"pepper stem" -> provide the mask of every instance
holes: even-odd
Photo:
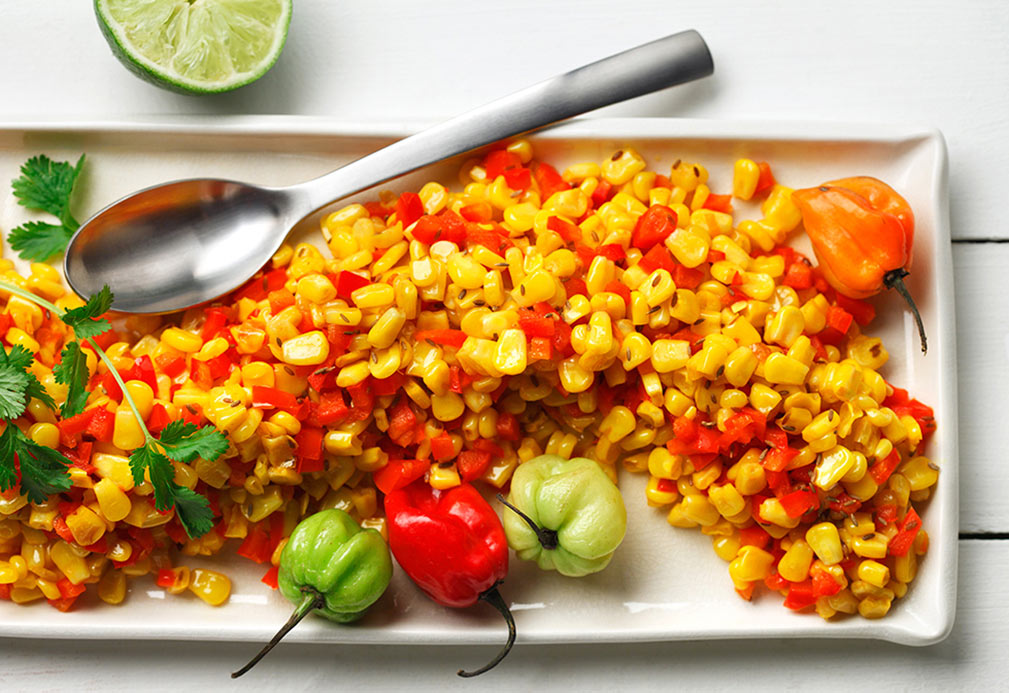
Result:
[[[324,595],[312,588],[307,586],[302,588],[304,595],[291,617],[266,646],[252,659],[245,666],[231,674],[231,678],[238,678],[247,672],[254,666],[280,642],[282,638],[312,611],[325,605]]]
[[[558,533],[554,530],[538,526],[535,521],[516,507],[508,502],[500,493],[495,496],[501,503],[514,512],[526,522],[535,533],[542,547],[546,550],[553,550],[557,548],[559,544]]]
[[[895,289],[904,299],[907,302],[915,320],[919,335],[921,348],[923,354],[927,354],[927,341],[922,319],[915,303],[902,279],[909,274],[907,270],[900,268],[888,272],[884,275],[883,282],[884,286]]]
[[[510,610],[497,589],[498,585],[495,585],[480,595],[479,599],[489,604],[499,611],[505,619],[509,632],[508,639],[501,651],[488,663],[475,671],[466,671],[461,669],[457,672],[458,676],[468,678],[482,674],[492,669],[504,659],[510,651],[516,639],[516,626]]]

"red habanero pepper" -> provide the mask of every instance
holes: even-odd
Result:
[[[837,292],[854,299],[865,299],[878,293],[884,288],[893,288],[906,300],[916,321],[923,353],[927,352],[927,342],[920,314],[903,281],[911,264],[914,229],[914,216],[909,204],[887,184],[874,178],[862,176],[834,181],[816,187],[794,191],[792,199],[800,210],[805,228],[820,264],[820,270],[826,280]]]
[[[453,608],[466,608],[482,600],[497,609],[505,619],[509,630],[508,640],[497,656],[483,667],[471,672],[459,671],[460,676],[471,677],[488,671],[505,658],[515,641],[515,624],[507,605],[497,590],[508,570],[508,547],[502,524],[496,512],[471,484],[463,484],[446,491],[438,490],[421,480],[387,495],[384,504],[388,524],[389,546],[396,560],[410,578],[436,603]]]

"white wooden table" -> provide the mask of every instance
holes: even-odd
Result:
[[[921,650],[872,642],[737,641],[537,648],[517,646],[506,665],[473,683],[454,679],[460,653],[450,648],[283,647],[252,677],[232,683],[225,673],[250,652],[247,644],[69,642],[0,640],[5,689],[127,691],[137,688],[319,690],[323,688],[521,690],[534,686],[555,689],[719,689],[741,684],[752,690],[853,689],[861,683],[879,690],[944,689],[1004,690],[1004,657],[1009,644],[1009,608],[1003,587],[1009,567],[1009,467],[1004,462],[1009,353],[1007,267],[1009,260],[1005,172],[1009,154],[1009,4],[996,0],[901,0],[828,3],[788,0],[767,4],[728,0],[688,3],[642,0],[619,4],[611,0],[411,1],[298,0],[286,50],[273,71],[253,86],[218,97],[187,97],[160,91],[133,78],[111,57],[86,0],[49,0],[44,3],[6,3],[0,23],[0,122],[49,115],[93,120],[155,115],[287,114],[390,121],[437,120],[561,71],[682,28],[698,28],[708,41],[717,63],[714,78],[607,109],[608,115],[911,122],[940,127],[949,142],[953,248],[959,340],[961,535],[957,623],[948,641]]]

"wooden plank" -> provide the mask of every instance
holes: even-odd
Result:
[[[812,684],[827,690],[959,690],[967,681],[973,690],[1003,690],[1005,681],[1003,660],[1009,647],[1008,608],[1003,592],[1004,577],[1009,571],[1009,541],[960,541],[961,570],[957,621],[951,636],[943,643],[922,649],[870,641],[784,640],[535,647],[518,646],[500,667],[477,682],[459,680],[454,673],[460,666],[475,667],[494,654],[493,647],[390,647],[282,645],[239,683],[226,676],[257,650],[252,644],[206,643],[17,641],[0,639],[0,649],[4,654],[4,680],[10,690],[99,690],[105,693],[133,693],[140,684],[162,690],[158,682],[171,682],[171,690],[326,690],[341,686],[357,690],[468,691],[573,690],[722,690],[746,677],[746,691],[806,690]]]
[[[1009,293],[1006,286],[1006,269],[1009,265],[1009,244],[961,244],[953,246],[954,273],[959,341],[957,345],[960,425],[959,431],[960,532],[1006,532],[1009,528],[1009,467],[1005,462],[1006,403],[1009,386]]]

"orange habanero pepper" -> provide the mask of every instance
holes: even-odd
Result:
[[[825,278],[836,291],[851,298],[863,299],[878,293],[884,288],[893,288],[907,301],[917,324],[923,353],[927,352],[927,342],[920,314],[903,281],[910,267],[914,228],[914,215],[907,202],[887,184],[875,178],[863,176],[832,181],[817,187],[796,190],[791,197],[801,212],[804,225]]]

